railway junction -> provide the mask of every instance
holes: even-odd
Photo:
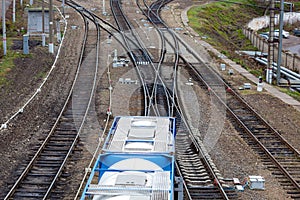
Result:
[[[0,199],[78,199],[85,192],[86,184],[98,157],[107,151],[109,142],[106,138],[116,126],[113,121],[116,116],[155,116],[176,118],[175,154],[171,151],[170,155],[174,156],[174,189],[174,199],[300,199],[300,173],[299,102],[282,92],[278,88],[265,83],[261,92],[256,90],[258,78],[251,74],[240,65],[232,61],[206,42],[204,37],[198,37],[187,23],[187,10],[196,3],[192,1],[168,0],[151,1],[141,0],[103,0],[102,2],[86,1],[65,1],[66,7],[61,11],[61,1],[53,2],[57,9],[55,17],[59,18],[63,39],[55,44],[55,54],[50,54],[39,43],[31,44],[30,53],[38,57],[25,56],[16,61],[23,67],[8,73],[8,78],[20,80],[1,86],[1,150]],[[135,152],[150,151],[158,157],[161,147],[155,138],[159,138],[159,127],[154,131],[135,129],[124,138],[130,138],[127,148]],[[149,199],[146,194],[149,190],[148,184],[140,181],[140,176],[136,174],[131,180],[131,190],[140,191],[138,199]],[[122,200],[123,189],[111,190],[97,185],[97,181],[93,182],[95,199],[106,190],[106,199],[117,199],[116,192]],[[153,143],[146,142],[147,146],[140,147],[130,144],[137,139],[154,138]],[[168,199],[171,195],[154,196],[150,199]],[[132,127],[155,127],[142,120],[147,125],[135,125],[132,121]],[[120,176],[117,182],[122,185],[129,182]],[[14,49],[21,49],[20,41],[14,41]],[[115,141],[117,151],[121,151],[118,145],[120,138]],[[251,89],[238,90],[245,85]],[[159,186],[150,190],[159,192]],[[170,144],[161,143],[171,149]],[[35,2],[36,7],[40,6],[40,2]],[[142,183],[148,187],[139,187]],[[97,193],[97,187],[103,190]],[[148,175],[154,172],[149,170]]]

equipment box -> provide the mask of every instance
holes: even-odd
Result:
[[[249,176],[250,189],[257,189],[262,190],[266,189],[264,187],[265,179],[261,176]]]

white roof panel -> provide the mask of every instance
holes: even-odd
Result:
[[[170,130],[170,119],[167,117],[144,117],[140,116],[136,117],[120,117],[114,132],[111,135],[111,139],[109,144],[107,150],[111,151],[120,152],[124,152],[128,151],[133,152],[171,152],[175,150],[173,145],[174,141],[174,137]]]

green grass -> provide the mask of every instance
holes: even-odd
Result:
[[[255,16],[262,14],[262,10],[249,6],[242,6],[237,4],[221,2],[213,2],[215,3],[205,4],[200,6],[196,6],[192,8],[188,11],[189,25],[201,36],[205,36],[207,42],[214,46],[218,49],[225,49],[222,47],[248,50],[255,50],[256,48],[252,46],[251,42],[243,35],[242,31],[242,27]],[[252,4],[252,2],[245,0],[237,0],[236,3]]]
[[[10,50],[10,46],[12,45],[12,40],[11,38],[7,38],[7,50],[6,55],[1,58],[0,61],[0,85],[9,84],[9,82],[6,77],[9,72],[15,67],[14,63],[14,59],[24,57],[31,56],[29,55],[24,55],[21,53],[20,53],[13,51]],[[2,41],[0,43],[1,46],[3,46]]]
[[[288,88],[284,88],[280,87],[279,89],[282,93],[283,92],[297,100],[300,101],[300,93],[296,91],[292,91]]]
[[[44,72],[42,71],[35,75],[35,76],[37,79],[41,79],[46,77],[47,73],[48,72]]]

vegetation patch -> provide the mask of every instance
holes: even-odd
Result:
[[[282,92],[283,92],[297,100],[300,101],[300,93],[296,91],[293,91],[288,88],[284,88],[280,87],[281,88],[277,88]]]
[[[230,54],[225,56],[233,56],[234,50],[256,50],[256,48],[252,46],[251,42],[242,34],[242,29],[252,18],[263,15],[264,9],[249,5],[255,5],[253,1],[241,0],[234,3],[230,2],[216,2],[202,5],[191,8],[188,12],[189,24],[198,34],[204,38],[208,38],[205,40],[219,50],[223,50],[226,49]]]

